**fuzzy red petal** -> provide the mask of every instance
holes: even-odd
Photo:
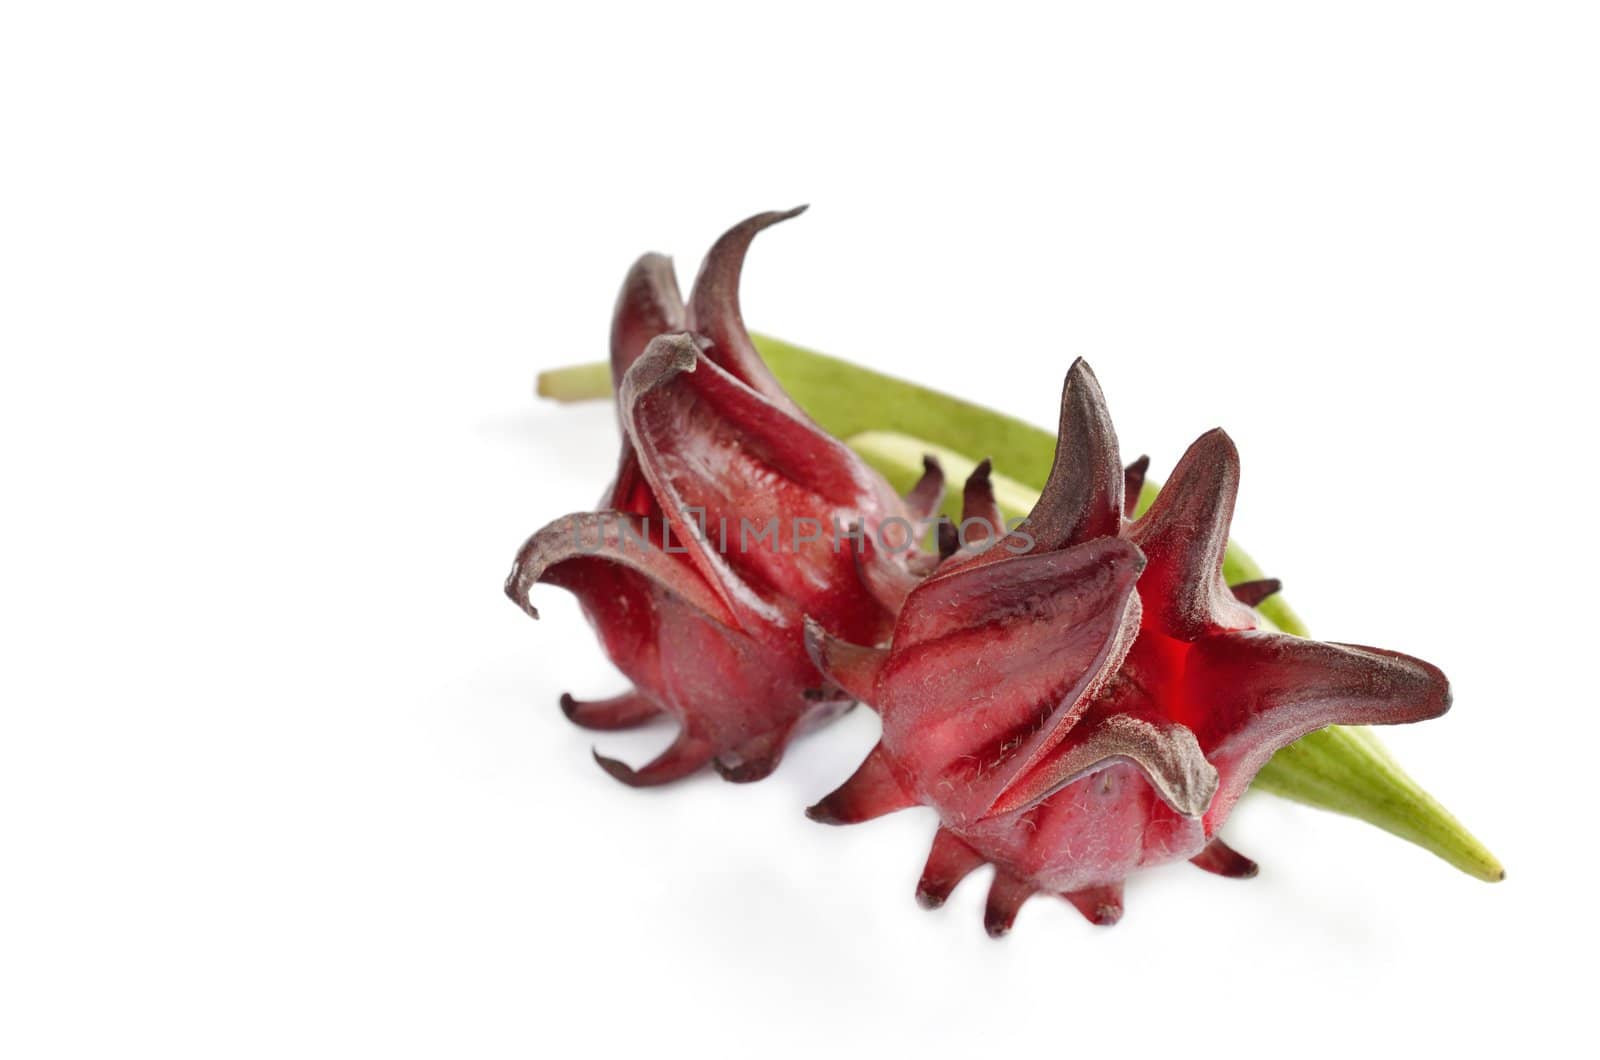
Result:
[[[605,575],[641,577],[648,585],[679,597],[687,606],[728,627],[736,627],[735,616],[682,556],[668,553],[652,544],[648,530],[640,518],[621,512],[574,513],[552,522],[529,538],[519,551],[505,586],[507,595],[533,618],[539,616],[529,597],[533,585],[543,580],[581,594],[589,589],[589,579]],[[619,599],[618,605],[627,610],[627,604]],[[595,602],[604,606],[609,602],[601,599]]]
[[[846,547],[851,551],[858,578],[867,591],[888,614],[898,614],[910,593],[920,584],[922,577],[912,569],[904,553],[897,555],[887,553],[875,543],[874,535],[866,533],[857,523],[847,536]]]
[[[1219,429],[1207,433],[1190,446],[1147,514],[1128,529],[1127,537],[1142,549],[1150,562],[1139,589],[1146,604],[1146,622],[1170,636],[1189,642],[1207,634],[1254,628],[1256,620],[1248,608],[1235,599],[1222,577],[1222,565],[1239,483],[1239,454],[1227,434]]]
[[[610,346],[610,358],[613,389],[618,391],[628,370],[654,338],[665,333],[684,330],[686,314],[670,258],[652,253],[641,257],[630,269],[618,294],[613,313]],[[624,431],[617,469],[610,487],[599,503],[602,509],[613,509],[647,517],[659,517],[660,510],[640,470],[631,442]]]
[[[1190,653],[1184,681],[1187,697],[1213,705],[1196,728],[1201,747],[1223,776],[1222,785],[1206,816],[1207,830],[1214,833],[1251,780],[1274,752],[1303,736],[1329,725],[1394,724],[1422,721],[1447,712],[1451,698],[1448,681],[1439,669],[1412,656],[1368,647],[1320,642],[1269,632],[1255,631],[1202,639]]]
[[[690,336],[681,334],[657,338],[627,373],[620,400],[623,418],[646,480],[693,562],[751,632],[762,626],[785,627],[799,650],[798,613],[813,615],[829,629],[851,639],[876,640],[886,626],[887,616],[861,583],[843,531],[859,523],[866,533],[878,534],[885,516],[904,513],[899,499],[848,448],[763,397],[704,356]]]
[[[570,721],[581,727],[599,731],[611,731],[631,729],[647,723],[665,713],[660,704],[646,695],[636,691],[596,701],[580,701],[568,694],[563,694],[559,705]]]
[[[1209,871],[1244,877],[1256,866],[1213,838],[1240,793],[1273,751],[1326,724],[1394,723],[1436,716],[1449,705],[1448,687],[1438,670],[1406,655],[1258,632],[1252,609],[1280,587],[1270,578],[1227,587],[1221,572],[1239,480],[1238,456],[1226,434],[1213,430],[1190,447],[1151,509],[1135,524],[1122,522],[1141,486],[1147,460],[1119,467],[1116,439],[1093,373],[1079,361],[1063,390],[1060,440],[1049,481],[1027,524],[996,541],[962,549],[952,533],[940,542],[944,563],[907,597],[887,653],[817,637],[818,666],[880,709],[884,737],[869,763],[827,802],[835,820],[858,819],[901,807],[913,798],[938,810],[942,825],[921,889],[934,905],[978,862],[997,866],[984,921],[992,934],[1004,934],[1031,893],[1058,893],[1096,923],[1113,924],[1122,914],[1122,879],[1141,868],[1187,858]],[[966,515],[989,510],[986,465],[967,484]]]
[[[1058,440],[1054,460],[1039,501],[1028,517],[1027,526],[1039,549],[1056,549],[1101,537],[1114,536],[1120,531],[1126,475],[1121,465],[1117,438],[1099,382],[1085,360],[1078,358],[1069,369],[1062,394]]]
[[[671,748],[648,766],[635,770],[614,760],[596,756],[609,774],[631,785],[644,786],[676,780],[714,760],[723,775],[732,780],[757,780],[775,767],[790,735],[804,719],[829,707],[811,695],[820,678],[802,653],[778,648],[745,633],[723,601],[681,555],[666,552],[644,538],[639,519],[619,513],[588,513],[559,519],[527,542],[507,583],[508,594],[535,617],[527,595],[536,581],[564,587],[575,594],[612,660],[635,685],[635,692],[603,703],[581,704],[564,697],[563,707],[576,723],[594,728],[619,728],[648,719],[653,709],[677,718],[681,732]]]
[[[923,456],[923,473],[904,499],[909,517],[918,522],[930,519],[937,513],[943,501],[945,490],[945,478],[942,467],[933,456]]]
[[[957,556],[948,563],[948,570],[983,565],[1022,551],[1054,551],[1097,538],[1117,535],[1121,528],[1126,471],[1121,467],[1117,440],[1098,381],[1087,363],[1080,358],[1073,363],[1064,383],[1061,397],[1059,434],[1053,463],[1040,497],[1026,519],[991,548]],[[978,499],[988,479],[986,463],[978,469]],[[969,536],[962,544],[973,544]]]
[[[1212,838],[1201,852],[1189,860],[1191,863],[1205,871],[1221,876],[1233,878],[1253,878],[1259,873],[1259,867],[1256,862],[1234,850],[1219,838]]]
[[[801,725],[837,713],[841,705],[807,655],[800,619],[809,612],[834,634],[870,644],[887,637],[894,607],[910,589],[912,565],[904,558],[886,557],[859,571],[857,551],[839,545],[835,527],[861,524],[863,534],[879,535],[886,520],[905,519],[906,508],[889,486],[845,447],[820,432],[775,384],[743,328],[737,286],[749,242],[761,230],[800,211],[752,217],[726,233],[708,253],[687,306],[682,302],[669,258],[647,254],[632,267],[617,298],[611,333],[612,366],[624,436],[615,476],[598,513],[561,519],[530,539],[519,556],[506,590],[531,615],[530,588],[540,580],[572,590],[609,656],[634,683],[635,691],[590,704],[563,697],[563,708],[575,723],[597,729],[625,728],[668,712],[681,724],[678,739],[658,759],[639,770],[597,755],[606,772],[631,785],[665,783],[711,763],[730,781],[760,780],[775,767],[789,738]],[[919,505],[937,504],[943,481],[935,465],[912,495]]]
[[[884,717],[884,739],[896,757],[908,764],[949,821],[981,818],[1010,783],[1062,740],[1106,675],[1117,667],[1138,625],[1138,605],[1132,589],[1144,562],[1134,547],[1112,537],[1059,552],[1022,555],[933,577],[911,594],[895,628],[893,650],[872,700]]]
[[[961,519],[958,529],[958,542],[964,547],[976,546],[1004,533],[1004,521],[995,497],[991,476],[992,462],[985,457],[976,467],[965,482],[963,489]]]
[[[1123,685],[1119,695],[1103,694],[1060,744],[1005,793],[989,812],[993,817],[1034,805],[1070,784],[1120,762],[1135,765],[1165,804],[1185,817],[1200,817],[1211,803],[1219,785],[1218,771],[1208,762],[1192,730],[1168,718],[1136,688]]]
[[[969,874],[984,863],[984,858],[949,830],[941,827],[937,832],[917,888],[917,901],[925,908],[933,909],[941,906],[959,883]]]
[[[1150,462],[1148,455],[1142,455],[1124,469],[1124,516],[1131,519],[1134,514],[1148,470]]]
[[[807,815],[817,821],[830,824],[848,824],[861,822],[916,805],[918,801],[902,782],[880,742],[846,782],[829,795],[807,810]]]
[[[610,348],[613,385],[617,386],[635,361],[655,337],[666,333],[682,331],[687,328],[687,312],[680,293],[671,259],[665,255],[650,253],[640,257],[630,269],[619,292],[613,312]]]
[[[687,329],[708,339],[707,356],[718,366],[791,415],[804,418],[804,414],[779,385],[754,346],[743,323],[738,290],[744,261],[753,238],[766,228],[804,213],[804,206],[785,211],[766,212],[747,219],[720,236],[705,257],[692,289],[687,317]]]
[[[714,757],[732,779],[752,779],[771,771],[790,732],[808,715],[823,708],[807,695],[819,678],[802,654],[776,649],[742,631],[733,612],[684,556],[666,552],[647,539],[640,518],[608,512],[566,516],[535,534],[521,550],[506,587],[509,596],[537,618],[528,596],[535,583],[547,583],[571,590],[600,637],[607,654],[636,686],[636,692],[601,704],[578,704],[566,698],[562,704],[576,723],[598,728],[617,728],[648,717],[651,705],[679,720],[681,731],[673,747],[653,764],[637,771],[607,758],[599,762],[612,776],[634,785],[664,783],[692,772]]]

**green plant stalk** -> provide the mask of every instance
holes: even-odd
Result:
[[[541,372],[536,381],[536,392],[538,396],[566,403],[593,400],[609,396],[611,392],[611,375],[609,362],[593,362]]]
[[[982,456],[993,459],[995,495],[1006,518],[1021,518],[1031,510],[1053,461],[1055,437],[1053,433],[949,395],[757,334],[755,343],[782,386],[823,429],[842,439],[903,493],[921,473],[924,453],[938,457],[949,482],[962,482]],[[1424,848],[1477,879],[1496,882],[1505,876],[1499,861],[1458,820],[1408,776],[1368,728],[1335,726],[1313,733],[1278,752],[1256,778],[1251,788],[1365,821]],[[598,362],[541,373],[538,394],[560,401],[596,400],[610,394],[609,366]],[[1277,595],[1257,608],[1269,627],[1298,636],[1309,636],[1307,626]],[[1224,577],[1231,585],[1264,577],[1261,567],[1231,541],[1224,559]],[[1159,485],[1147,477],[1135,512],[1143,514],[1159,491]],[[948,490],[945,513],[959,518],[959,490]]]

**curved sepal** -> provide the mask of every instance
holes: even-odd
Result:
[[[1191,864],[1205,871],[1216,875],[1233,878],[1253,878],[1259,873],[1259,867],[1256,862],[1234,850],[1219,837],[1213,837],[1199,854],[1190,859]]]
[[[961,518],[958,528],[958,542],[961,547],[976,547],[1004,533],[1004,520],[996,500],[991,476],[992,464],[986,457],[975,468],[964,484],[963,488]]]
[[[1124,885],[1120,880],[1113,883],[1064,893],[1063,897],[1089,921],[1098,926],[1112,926],[1119,922],[1124,913]]]
[[[1130,519],[1134,516],[1151,460],[1148,455],[1142,455],[1124,468],[1124,517]]]
[[[804,629],[805,647],[810,658],[819,671],[833,683],[856,700],[874,705],[877,698],[877,683],[888,655],[885,650],[853,644],[831,635],[816,620],[807,617]]]
[[[554,521],[531,536],[519,551],[504,586],[508,597],[534,619],[540,617],[529,596],[534,584],[543,581],[565,588],[606,612],[609,608],[605,595],[612,585],[595,580],[596,571],[624,571],[644,577],[649,583],[674,594],[712,620],[736,629],[733,613],[690,566],[652,544],[642,520],[625,512],[601,512],[571,514]]]
[[[613,388],[618,391],[627,371],[656,336],[685,328],[686,313],[670,258],[655,252],[640,257],[630,269],[619,292],[613,312],[610,343],[610,366]],[[659,509],[640,470],[631,442],[624,431],[617,469],[606,494],[601,498],[600,507],[623,511],[649,518],[659,516]]]
[[[919,904],[928,909],[940,908],[963,879],[984,863],[983,857],[948,829],[941,826],[937,831],[917,888],[916,897]]]
[[[806,810],[807,817],[821,823],[839,825],[857,823],[916,805],[917,801],[905,788],[896,776],[880,742],[848,780],[831,794]]]
[[[893,648],[879,682],[878,707],[884,721],[884,740],[927,791],[937,788],[948,820],[975,820],[986,813],[1004,789],[1063,739],[1104,680],[1122,661],[1138,629],[1139,604],[1133,589],[1144,564],[1138,550],[1124,541],[1108,537],[1058,552],[1032,553],[933,576],[910,595],[895,629]]]
[[[857,577],[873,598],[888,613],[897,614],[910,594],[923,579],[912,570],[908,559],[889,554],[878,548],[872,535],[867,533],[857,523],[847,537],[847,546],[852,552]]]
[[[1230,438],[1220,428],[1203,435],[1189,447],[1149,511],[1128,529],[1127,536],[1143,550],[1149,562],[1140,591],[1148,606],[1147,620],[1167,635],[1190,642],[1208,634],[1254,628],[1255,621],[1248,607],[1236,600],[1223,579],[1222,564],[1239,483],[1239,456]]]
[[[876,626],[850,556],[842,546],[843,528],[857,521],[874,533],[886,512],[900,513],[900,500],[843,445],[779,407],[704,356],[690,334],[658,336],[629,371],[619,397],[622,416],[646,480],[688,556],[749,629],[794,621],[785,610],[792,604],[823,619],[828,628],[844,631]]]
[[[768,227],[804,213],[805,205],[790,210],[767,212],[750,217],[724,233],[709,250],[694,281],[687,313],[687,328],[709,340],[708,355],[712,361],[776,405],[795,416],[805,416],[775,379],[753,344],[743,322],[739,294],[740,277],[748,249],[755,236]]]
[[[715,770],[725,780],[736,783],[751,783],[764,779],[772,773],[780,763],[792,730],[790,726],[780,726],[766,731],[726,751],[717,754],[712,763]]]
[[[1105,710],[1099,702],[1040,763],[1009,787],[989,810],[988,816],[999,816],[1037,804],[1065,786],[1119,762],[1128,762],[1140,771],[1162,801],[1183,817],[1199,818],[1212,801],[1219,784],[1218,771],[1208,762],[1191,730],[1167,718],[1154,709],[1134,710],[1125,700]]]
[[[1282,585],[1280,579],[1264,578],[1238,583],[1229,588],[1235,599],[1249,607],[1256,607],[1270,597],[1281,591]]]
[[[1216,831],[1245,787],[1275,751],[1310,733],[1330,725],[1401,724],[1437,717],[1448,711],[1451,698],[1448,681],[1439,669],[1415,657],[1374,648],[1313,641],[1276,633],[1254,631],[1201,639],[1190,652],[1183,690],[1191,702],[1208,704],[1196,733],[1201,746],[1222,775],[1222,785],[1205,819],[1208,834]]]
[[[601,755],[597,750],[592,755],[604,771],[618,781],[631,787],[653,787],[676,781],[695,773],[711,760],[714,750],[710,742],[684,729],[664,753],[646,765],[636,770],[618,760]]]
[[[1117,438],[1099,383],[1086,361],[1079,357],[1069,369],[1062,392],[1059,429],[1054,460],[1037,504],[1028,517],[1026,527],[1040,549],[1053,550],[1101,537],[1114,536],[1119,532],[1123,515],[1125,474],[1120,462]]]
[[[937,459],[930,455],[923,455],[923,473],[904,498],[909,517],[916,522],[930,520],[939,510],[943,502],[945,490],[945,476],[941,465]]]
[[[671,258],[657,253],[649,253],[640,257],[630,269],[619,292],[612,317],[610,355],[613,387],[618,388],[627,371],[655,337],[666,333],[686,330],[686,309],[680,294]]]
[[[1037,890],[1031,883],[997,866],[988,896],[984,916],[985,931],[993,938],[999,938],[1009,933],[1022,906]]]
[[[560,699],[560,706],[567,718],[580,727],[597,731],[617,731],[635,728],[663,716],[666,712],[660,704],[641,692],[633,691],[604,700],[592,701],[580,701],[565,692]]]

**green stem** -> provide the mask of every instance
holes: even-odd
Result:
[[[1428,850],[1473,877],[1492,883],[1505,879],[1505,870],[1495,856],[1434,798],[1406,774],[1369,728],[1333,726],[1309,735],[1279,751],[1256,776],[1252,788],[1363,820]]]
[[[612,389],[610,367],[607,362],[595,362],[552,369],[540,373],[537,379],[536,390],[538,396],[566,403],[570,403],[609,398]]]
[[[843,439],[903,493],[921,473],[924,453],[938,457],[950,482],[962,482],[982,456],[994,460],[996,497],[1007,517],[1020,517],[1030,511],[1047,477],[1056,444],[1053,433],[946,394],[757,334],[753,339],[779,382],[825,431]],[[1280,751],[1257,776],[1253,788],[1366,821],[1427,849],[1475,878],[1494,882],[1505,875],[1499,861],[1442,806],[1404,773],[1375,735],[1365,728],[1331,727],[1308,736]],[[540,375],[538,393],[562,401],[598,399],[610,393],[609,365],[596,363],[553,370]],[[1310,635],[1303,621],[1276,594],[1258,608],[1270,627],[1299,636]],[[1265,576],[1250,556],[1230,541],[1224,562],[1224,576],[1231,585]],[[1142,512],[1155,498],[1160,486],[1147,478],[1136,511]],[[958,516],[959,490],[950,490],[946,500],[948,514]]]

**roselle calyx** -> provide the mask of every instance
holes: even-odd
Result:
[[[1053,461],[1056,435],[1033,425],[945,393],[757,333],[753,341],[776,378],[825,431],[843,439],[898,489],[908,490],[923,472],[925,456],[933,453],[951,480],[962,481],[984,455],[994,458],[992,481],[998,507],[1005,518],[1024,517],[1037,501]],[[1259,772],[1251,788],[1362,820],[1425,848],[1472,877],[1492,882],[1505,877],[1500,861],[1450,813],[1402,769],[1372,732],[1364,727],[1330,726],[1305,736],[1277,753]],[[540,396],[567,402],[603,398],[609,393],[602,365],[577,365],[540,374]],[[1306,637],[1310,630],[1278,593],[1255,605],[1266,627]],[[1235,542],[1228,542],[1223,572],[1230,585],[1262,580],[1265,571]],[[1133,514],[1143,514],[1159,493],[1160,484],[1145,478]],[[945,514],[959,519],[959,493],[946,499]]]
[[[756,233],[799,212],[760,214],[732,228],[709,251],[686,304],[680,297],[670,260],[654,253],[638,259],[623,284],[613,317],[610,370],[622,433],[618,470],[596,511],[564,516],[534,534],[520,550],[505,589],[514,602],[537,618],[529,593],[541,581],[572,591],[612,661],[635,686],[610,700],[582,702],[563,696],[563,709],[581,727],[626,729],[665,715],[679,723],[678,737],[662,755],[639,770],[596,754],[601,767],[625,784],[665,784],[711,764],[729,781],[755,781],[771,773],[792,735],[850,705],[819,676],[804,647],[805,616],[837,635],[871,642],[887,635],[893,617],[862,581],[860,557],[835,537],[837,527],[878,534],[886,521],[913,522],[938,503],[943,481],[932,467],[908,505],[848,447],[820,430],[780,388],[744,331],[737,288],[746,252]],[[886,579],[914,557],[908,552],[877,557],[877,569]]]
[[[1248,875],[1254,865],[1222,844],[1217,834],[1243,790],[1275,751],[1328,724],[1394,724],[1438,717],[1451,700],[1444,674],[1421,660],[1382,649],[1319,642],[1264,630],[1253,607],[1278,588],[1266,580],[1230,588],[1223,576],[1223,557],[1239,482],[1239,456],[1225,433],[1213,430],[1192,445],[1147,513],[1126,520],[1125,490],[1142,479],[1143,465],[1124,469],[1100,387],[1082,360],[1067,374],[1055,460],[1026,524],[1026,548],[1007,548],[1024,531],[953,553],[905,599],[887,648],[849,643],[812,623],[807,642],[819,667],[847,693],[872,705],[883,718],[883,738],[852,778],[809,812],[820,821],[851,824],[920,803],[935,808],[942,824],[918,895],[936,905],[965,873],[987,861],[997,867],[985,917],[991,934],[1003,934],[1031,893],[1059,893],[1099,924],[1120,918],[1122,881],[1136,870],[1183,858],[1225,875]],[[979,466],[964,495],[964,515],[995,510],[987,466]]]

